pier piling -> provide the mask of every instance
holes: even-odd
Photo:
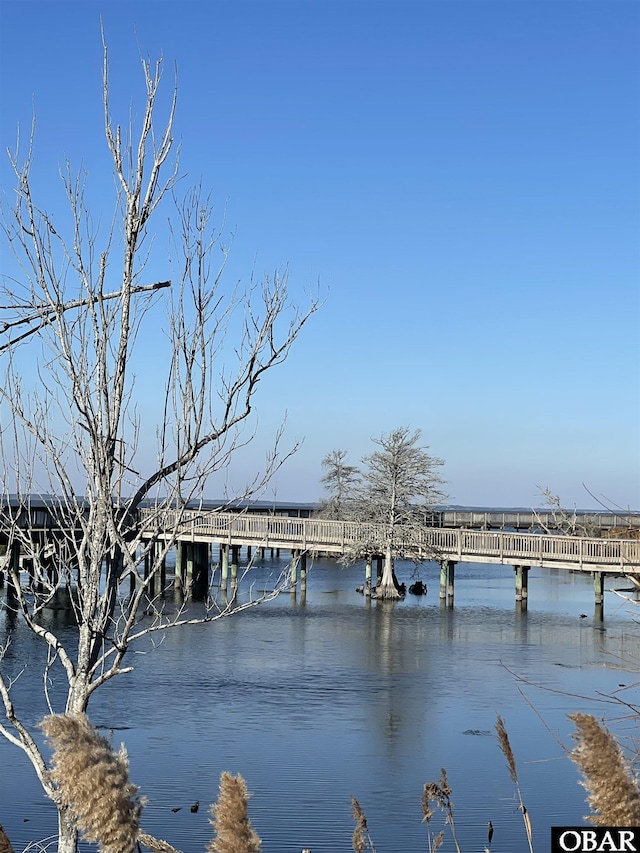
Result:
[[[454,597],[455,562],[450,560],[442,560],[440,563],[440,599],[446,599],[452,606]]]
[[[529,566],[515,565],[514,568],[516,577],[515,580],[515,600],[522,602],[524,606],[528,601],[528,580]]]

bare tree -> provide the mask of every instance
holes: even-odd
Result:
[[[346,464],[346,451],[334,450],[321,461],[327,472],[321,481],[329,493],[329,498],[320,511],[323,517],[359,522],[359,539],[344,556],[345,563],[382,554],[385,558],[382,578],[375,595],[380,598],[400,598],[401,594],[394,570],[394,560],[398,558],[411,560],[417,563],[439,556],[425,547],[423,533],[427,512],[445,497],[438,487],[444,483],[436,471],[444,461],[429,454],[428,447],[418,445],[422,431],[411,432],[408,427],[402,427],[372,440],[381,449],[362,458],[363,470]]]
[[[362,459],[365,465],[361,503],[361,513],[366,520],[384,529],[383,553],[385,558],[382,579],[376,590],[377,598],[399,598],[400,594],[394,571],[394,558],[409,559],[418,562],[435,556],[425,551],[420,534],[424,526],[425,512],[445,497],[439,488],[443,482],[436,470],[444,464],[442,460],[429,454],[428,447],[419,445],[421,430],[412,431],[407,427],[401,427],[372,441],[381,449]]]
[[[602,535],[597,518],[593,515],[578,512],[576,508],[570,509],[564,507],[559,496],[553,493],[549,488],[539,489],[545,504],[542,512],[533,511],[539,526],[547,533],[555,534],[559,533],[569,536],[592,537]]]
[[[320,507],[319,514],[324,518],[336,520],[348,520],[353,518],[356,507],[356,501],[361,478],[361,473],[357,467],[346,464],[347,452],[343,450],[333,450],[324,457],[322,465],[326,472],[321,479],[321,483],[329,495]]]
[[[84,175],[74,176],[68,163],[62,175],[70,215],[56,220],[38,202],[32,178],[34,128],[25,157],[10,155],[17,182],[14,202],[3,214],[3,230],[20,270],[12,279],[4,278],[0,329],[10,336],[4,355],[7,371],[0,389],[2,481],[1,539],[10,555],[22,555],[31,565],[30,588],[21,588],[19,560],[9,559],[8,568],[13,604],[32,633],[42,641],[45,693],[50,712],[84,713],[98,687],[131,667],[123,663],[131,645],[169,627],[216,619],[233,609],[211,603],[197,617],[181,606],[165,611],[155,583],[168,552],[176,544],[189,500],[201,497],[211,475],[227,466],[234,451],[253,437],[248,421],[255,392],[265,373],[284,361],[304,324],[319,306],[315,297],[302,312],[289,301],[286,271],[227,293],[221,279],[228,253],[213,222],[211,201],[199,186],[179,196],[177,163],[170,165],[177,91],[175,86],[160,128],[156,119],[163,64],[142,60],[146,100],[137,132],[130,120],[128,133],[113,121],[109,104],[108,53],[103,37],[104,62],[103,89],[105,132],[115,191],[105,229],[103,211],[93,217]],[[159,299],[169,293],[167,328],[155,335],[154,377],[165,361],[165,378],[157,387],[165,408],[157,432],[157,456],[148,461],[149,427],[143,405],[137,406],[147,356],[138,337],[143,324],[158,324]],[[0,690],[7,720],[0,732],[28,755],[47,795],[56,802],[56,788],[34,735],[12,700],[11,681],[1,673],[5,648],[0,650]],[[161,203],[172,208],[169,253],[177,273],[171,289],[144,282],[145,270],[159,253],[151,229]],[[71,647],[40,616],[63,593],[75,615],[77,631]],[[76,853],[77,829],[69,811],[59,803],[59,853]],[[279,451],[279,434],[261,472],[238,498],[256,492],[290,453]],[[33,495],[52,494],[53,531],[37,531]],[[53,709],[45,686],[51,678],[66,680],[64,709]]]

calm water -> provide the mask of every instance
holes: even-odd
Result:
[[[284,596],[269,604],[211,625],[185,628],[166,634],[160,649],[146,646],[128,660],[136,669],[98,691],[89,713],[94,723],[128,747],[132,779],[150,800],[143,813],[144,829],[184,851],[202,851],[210,836],[206,807],[216,798],[220,771],[242,772],[251,791],[250,814],[266,853],[310,849],[315,853],[351,851],[350,793],[355,795],[364,809],[378,853],[422,853],[429,848],[419,805],[424,781],[435,781],[445,766],[453,792],[456,825],[463,852],[483,850],[488,819],[494,824],[493,853],[527,851],[522,822],[505,762],[492,735],[496,712],[504,717],[518,765],[523,797],[532,818],[536,851],[548,851],[550,825],[582,823],[585,794],[558,740],[569,746],[571,726],[565,714],[579,710],[622,717],[620,709],[585,698],[618,690],[625,699],[636,700],[634,664],[639,658],[637,611],[608,592],[604,623],[595,622],[591,579],[577,575],[531,569],[529,611],[519,614],[514,604],[514,575],[508,567],[462,564],[457,567],[455,609],[440,606],[436,565],[422,570],[430,594],[395,604],[368,603],[354,589],[363,582],[363,567],[345,569],[322,559],[311,567],[305,601]],[[55,816],[23,755],[0,738],[0,819],[17,850],[55,833]],[[47,713],[42,693],[41,652],[27,633],[17,629],[5,667],[17,672],[21,661],[29,664],[14,688],[15,702],[31,723]],[[267,560],[254,571],[257,586],[266,585],[276,563]],[[11,626],[4,611],[0,616],[0,643]],[[399,567],[399,577],[408,580],[410,567]],[[53,701],[61,701],[54,672]],[[196,799],[202,804],[196,815],[188,809]],[[448,835],[445,850],[453,849]]]

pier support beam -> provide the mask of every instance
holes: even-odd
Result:
[[[372,557],[368,555],[366,559],[365,576],[365,587],[364,591],[366,596],[371,596],[372,592]]]
[[[231,564],[230,568],[231,584],[233,589],[237,588],[237,581],[239,561],[240,547],[232,544],[231,549]]]
[[[593,580],[595,600],[595,605],[602,607],[604,603],[604,584],[605,572],[595,571],[593,574]]]
[[[376,555],[376,586],[380,586],[382,582],[383,568],[383,555]]]
[[[185,572],[187,556],[186,549],[186,543],[179,540],[176,545],[176,556],[175,575],[174,592],[182,597],[185,593]]]
[[[522,602],[524,606],[528,601],[528,580],[529,566],[514,565],[515,575],[515,600],[518,602]]]
[[[144,556],[144,561],[143,572],[144,580],[147,581],[148,580],[153,567],[152,553],[151,550],[147,550]],[[147,588],[147,594],[152,598],[152,594],[148,585]],[[143,542],[142,544],[145,549],[149,546],[147,542]]]
[[[165,591],[167,587],[166,578],[166,556],[161,559],[160,566],[160,595],[164,595]],[[164,549],[164,543],[160,542],[156,542],[156,551],[157,555],[161,554]]]
[[[307,562],[307,552],[302,552],[300,556],[300,588],[302,593],[306,593]]]
[[[229,557],[229,544],[221,544],[220,549],[220,560],[221,572],[220,587],[222,591],[226,592],[228,583]]]
[[[205,598],[207,593],[209,577],[209,547],[207,543],[194,543],[193,548],[193,571],[192,594],[193,598],[197,600],[201,600]]]
[[[291,553],[292,557],[291,560],[290,579],[290,583],[292,592],[295,592],[296,587],[297,583],[297,579],[298,569],[300,561],[300,549],[294,549]]]
[[[184,585],[187,596],[192,597],[193,591],[194,561],[194,553],[195,545],[191,542],[183,543],[184,563]]]
[[[19,544],[14,542],[11,547],[9,559],[10,571],[9,569],[7,580],[7,600],[13,602],[17,599],[17,590],[14,584],[14,575],[19,580],[19,572],[20,548]]]
[[[440,599],[447,599],[450,604],[453,604],[454,592],[455,568],[456,562],[449,560],[442,560],[440,563],[441,570],[440,575]]]

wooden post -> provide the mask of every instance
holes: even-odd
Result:
[[[448,560],[442,560],[440,564],[440,589],[439,593],[440,599],[448,599],[449,603],[453,603],[454,594],[455,562]]]
[[[525,603],[528,601],[528,578],[529,566],[514,565],[516,576],[516,581],[515,600]]]
[[[291,553],[292,554],[290,576],[290,582],[292,590],[295,590],[297,582],[297,574],[300,556],[300,551],[297,549],[293,549]]]
[[[237,579],[239,560],[239,554],[240,550],[239,546],[233,545],[231,547],[231,582],[232,586],[237,586]]]
[[[220,549],[220,555],[221,575],[220,586],[222,590],[226,592],[228,583],[229,552],[229,544],[221,544]]]
[[[163,596],[166,588],[166,558],[163,558],[160,565],[160,594]],[[156,546],[160,552],[163,550],[164,544],[165,543],[157,542]]]
[[[183,594],[183,582],[184,550],[184,543],[179,539],[176,545],[175,583],[174,584],[174,591],[177,593]]]
[[[247,556],[247,559],[248,563],[251,559],[252,553],[252,548],[251,546],[247,546],[246,552]]]
[[[9,558],[10,562],[10,571],[8,572],[7,585],[7,599],[14,601],[17,597],[17,593],[16,584],[14,584],[14,572],[19,584],[19,570],[20,548],[19,544],[14,542],[11,546],[10,554]]]
[[[372,590],[372,556],[367,556],[366,560],[365,573],[365,589],[364,591],[366,596],[371,596]]]
[[[376,555],[376,586],[380,586],[382,581],[383,567],[383,559],[382,555]]]
[[[112,558],[112,562],[116,567],[115,572],[118,577],[122,570],[123,559],[120,547],[117,544],[114,548],[114,555]],[[136,571],[131,571],[129,574],[129,590],[132,597],[135,592],[136,584]],[[136,565],[138,555],[136,550]]]
[[[150,550],[146,550],[144,557],[144,578],[145,580],[149,578],[151,567],[151,554]],[[147,545],[144,541],[142,547],[146,549]]]
[[[448,565],[449,565],[448,573],[449,573],[447,592],[447,597],[450,602],[453,602],[454,594],[454,582],[455,562],[449,561]]]
[[[596,571],[593,573],[594,577],[594,586],[595,602],[596,606],[603,606],[604,602],[604,583],[605,573],[600,571]]]
[[[302,552],[300,559],[300,572],[301,592],[306,592],[307,561],[307,556],[306,552]]]
[[[443,560],[440,563],[440,586],[439,595],[440,599],[446,599],[447,575],[447,561]]]
[[[194,549],[193,562],[194,566],[193,575],[193,584],[192,589],[194,598],[202,600],[205,596],[208,588],[209,549],[208,543],[195,543],[193,547]]]
[[[184,551],[184,563],[185,591],[188,596],[192,598],[193,592],[194,562],[194,552],[195,544],[191,542],[186,542],[183,547]]]
[[[148,559],[150,563],[151,572],[151,576],[148,587],[148,594],[150,598],[154,598],[156,593],[157,565],[157,561],[159,558],[158,543],[157,541],[152,543]]]

